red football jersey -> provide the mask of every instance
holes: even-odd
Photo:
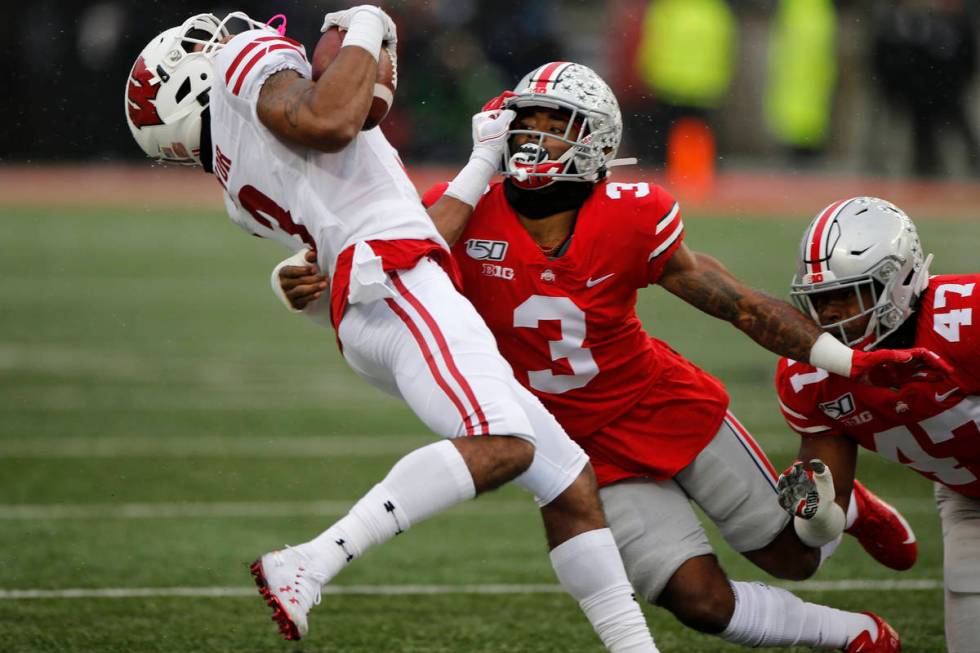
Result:
[[[943,383],[913,383],[898,391],[866,386],[811,366],[782,359],[778,366],[776,383],[783,415],[792,428],[805,437],[848,436],[862,446],[906,466],[967,496],[980,497],[980,325],[980,274],[934,276],[921,298],[916,318],[915,346],[926,347],[943,357],[955,370],[953,378]]]
[[[635,446],[645,449],[645,459],[655,458],[655,468],[645,465],[646,475],[668,478],[688,464],[717,432],[729,401],[721,383],[645,332],[635,310],[637,290],[657,281],[671,255],[682,243],[684,229],[677,203],[663,188],[646,183],[600,182],[580,209],[569,246],[562,256],[549,260],[522,225],[504,195],[502,184],[493,184],[481,200],[453,251],[462,275],[464,292],[485,320],[519,381],[535,393],[569,433],[589,452],[588,439],[643,400],[647,420]],[[603,484],[638,473],[631,471],[599,478]],[[429,192],[425,201],[433,203],[438,192]]]

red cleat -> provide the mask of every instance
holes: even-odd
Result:
[[[857,518],[852,526],[844,531],[856,538],[869,555],[884,566],[899,571],[907,570],[915,564],[918,552],[915,534],[908,523],[896,509],[866,488],[855,479],[853,489],[853,495],[857,509]]]
[[[875,621],[878,629],[878,634],[876,638],[872,639],[870,632],[866,630],[861,633],[844,649],[845,653],[899,653],[901,649],[901,641],[895,630],[879,616],[870,612],[864,612]]]

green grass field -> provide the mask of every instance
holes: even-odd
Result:
[[[4,651],[166,652],[323,651],[599,651],[598,641],[570,598],[556,592],[537,515],[529,498],[508,487],[419,526],[345,570],[332,585],[351,593],[328,594],[312,615],[312,634],[298,646],[281,642],[261,600],[251,593],[247,565],[258,553],[317,534],[375,482],[400,455],[428,440],[423,427],[399,402],[376,392],[344,367],[331,334],[281,309],[268,289],[268,270],[284,253],[274,246],[243,235],[219,213],[72,212],[0,210],[0,570],[0,648]],[[846,542],[814,580],[929,581],[922,590],[801,591],[803,597],[849,609],[876,610],[901,630],[908,651],[942,651],[941,543],[929,483],[908,471],[865,456],[859,475],[906,513],[921,538],[920,562],[901,575],[874,565],[854,542]],[[796,440],[781,424],[771,388],[774,358],[731,329],[652,289],[642,296],[641,314],[649,329],[729,384],[734,411],[766,447],[777,469],[786,465],[795,452]],[[804,218],[792,221],[689,219],[688,244],[717,255],[750,283],[784,296]],[[980,230],[975,224],[926,222],[920,228],[928,250],[937,253],[935,272],[974,271]],[[647,614],[662,651],[733,651],[737,648],[679,627],[668,614],[651,608]],[[15,598],[14,590],[97,590],[155,588],[144,596]],[[718,553],[732,576],[742,579],[766,578],[722,545]],[[488,594],[435,587],[517,585],[533,591]],[[371,594],[372,589],[400,587],[409,593]]]

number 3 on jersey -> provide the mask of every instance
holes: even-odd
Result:
[[[558,394],[584,387],[600,372],[590,350],[583,346],[586,335],[586,317],[584,312],[567,297],[560,297],[533,295],[515,309],[513,326],[536,329],[541,321],[554,320],[559,322],[562,339],[549,341],[549,349],[552,362],[566,358],[574,374],[556,374],[550,369],[528,371],[530,386],[537,391]]]

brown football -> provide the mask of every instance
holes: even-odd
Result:
[[[392,60],[386,49],[382,47],[378,64],[378,74],[375,86],[373,100],[362,130],[374,128],[385,118],[391,106],[396,86],[396,74]],[[314,50],[312,61],[312,74],[313,80],[317,80],[339,53],[346,32],[342,31],[336,27],[331,27],[323,33]]]

